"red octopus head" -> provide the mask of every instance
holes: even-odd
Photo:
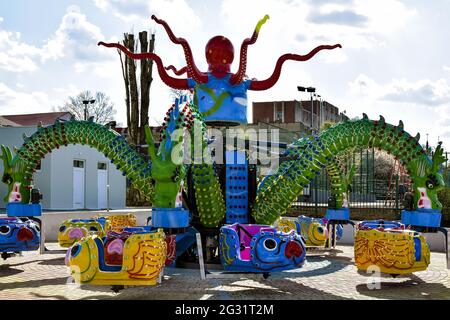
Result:
[[[230,72],[230,67],[234,59],[234,48],[230,40],[223,36],[215,36],[209,40],[205,48],[205,53],[207,62],[209,66],[209,70],[214,76],[221,77],[225,76],[226,74]]]

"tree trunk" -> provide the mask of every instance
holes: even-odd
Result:
[[[149,124],[149,117],[148,117],[150,98],[150,88],[152,80],[152,72],[153,60],[141,60],[141,70],[140,79],[141,99],[140,119],[139,138],[139,142],[141,145],[145,144],[145,134],[144,130],[145,126]],[[141,53],[152,52],[154,51],[155,34],[151,35],[150,43],[148,40],[148,35],[146,31],[144,31],[139,33],[139,37],[141,49]]]
[[[153,61],[145,59],[139,61],[140,69],[138,73],[136,62],[119,52],[121,61],[126,96],[125,101],[127,113],[128,141],[135,146],[146,144],[144,126],[149,124],[149,115],[148,117],[150,98],[150,87],[153,79],[152,74]],[[143,195],[131,185],[127,191],[127,206],[135,206],[150,205],[144,199]],[[149,41],[148,37],[148,33],[145,31],[139,33],[140,53],[154,52],[155,36],[153,33]],[[133,34],[124,34],[124,38],[123,43],[131,52],[135,52],[136,42]],[[140,78],[138,83],[137,76],[139,72]],[[142,153],[147,150],[140,149]]]
[[[134,60],[127,57],[127,67],[129,80],[130,94],[130,126],[128,127],[130,139],[133,144],[138,144],[139,110],[139,96],[136,75],[136,64]],[[124,36],[127,39],[125,44],[131,52],[135,52],[135,40],[133,34],[128,34]]]

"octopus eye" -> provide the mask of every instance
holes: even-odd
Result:
[[[97,232],[98,230],[99,229],[95,226],[91,226],[89,229],[89,231]]]
[[[64,232],[66,230],[66,226],[62,225],[61,227],[60,225],[59,232]]]
[[[431,180],[427,180],[426,183],[427,188],[429,189],[433,189],[434,187],[434,185],[432,181]]]
[[[81,245],[79,244],[77,244],[72,247],[70,252],[72,257],[75,257],[80,253],[81,249]]]
[[[276,241],[272,239],[268,239],[264,240],[263,244],[265,249],[269,251],[272,251],[276,249],[277,245]]]
[[[323,233],[324,232],[323,227],[322,228],[321,226],[317,228],[317,230],[319,233]]]
[[[0,234],[5,235],[9,233],[10,231],[10,227],[6,225],[2,225],[1,227],[0,225]]]

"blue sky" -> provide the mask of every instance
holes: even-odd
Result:
[[[423,143],[428,132],[431,143],[435,144],[439,136],[447,148],[450,144],[450,39],[450,0],[409,0],[212,0],[78,0],[1,0],[0,5],[0,114],[43,112],[63,104],[67,97],[86,89],[103,91],[111,97],[116,106],[118,122],[125,123],[124,94],[119,58],[115,51],[95,46],[98,41],[118,41],[124,32],[156,30],[156,50],[166,65],[173,64],[181,68],[185,63],[181,48],[171,43],[161,27],[149,19],[152,13],[169,22],[177,36],[185,37],[191,44],[197,64],[201,70],[207,70],[203,51],[207,40],[218,33],[231,39],[237,52],[243,39],[250,36],[257,21],[267,14],[271,16],[262,29],[257,43],[249,48],[247,73],[252,78],[264,79],[271,73],[278,57],[286,52],[305,54],[316,45],[342,43],[343,49],[321,53],[310,61],[301,63],[289,62],[285,64],[278,84],[266,92],[249,92],[249,104],[254,101],[309,98],[305,94],[301,95],[296,90],[297,85],[314,86],[325,99],[346,111],[350,117],[359,116],[364,112],[374,119],[381,113],[391,124],[403,119],[406,130],[413,134],[420,131]],[[156,75],[151,90],[151,124],[159,123],[170,103],[168,90]],[[233,65],[236,71],[238,58]]]

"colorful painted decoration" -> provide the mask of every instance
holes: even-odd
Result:
[[[105,248],[105,243],[101,238],[96,235],[90,235],[82,239],[71,247],[67,252],[66,257],[66,264],[69,268],[72,276],[76,283],[84,284],[103,285],[155,285],[165,263],[167,247],[163,230],[135,232],[125,239],[123,246],[118,242],[114,242],[117,238],[107,243],[109,247]],[[109,257],[108,261],[114,263],[111,265],[107,264],[105,258],[105,252],[108,252]],[[121,255],[122,263],[118,264],[121,258],[116,255]]]
[[[172,42],[182,46],[185,55],[187,66],[179,70],[172,66],[165,68],[160,57],[153,53],[134,53],[118,43],[106,43],[102,42],[98,44],[106,47],[119,49],[132,59],[151,59],[156,63],[158,72],[163,82],[170,87],[184,90],[193,89],[195,93],[195,102],[206,121],[242,124],[247,123],[247,90],[266,90],[274,86],[280,77],[282,66],[287,60],[300,61],[306,61],[312,58],[322,50],[330,50],[341,47],[341,45],[324,45],[317,47],[306,55],[290,54],[282,55],[278,60],[271,76],[265,80],[247,79],[246,72],[248,46],[256,42],[262,25],[269,19],[268,15],[259,21],[251,37],[244,40],[241,46],[239,68],[237,72],[233,74],[230,70],[234,57],[234,48],[230,40],[223,36],[215,36],[208,41],[205,48],[205,54],[208,65],[208,72],[201,72],[196,66],[189,43],[185,39],[176,37],[167,23],[153,15],[152,19],[163,26]],[[173,70],[176,75],[180,76],[186,73],[188,78],[173,78],[165,70]]]
[[[285,232],[289,232],[292,230],[296,231],[304,239],[306,246],[324,246],[330,235],[327,228],[328,222],[327,218],[311,218],[303,215],[294,220],[289,218],[283,217],[277,220],[276,225],[278,230]],[[336,240],[340,240],[343,235],[343,229],[342,225],[336,225]]]
[[[354,245],[355,261],[358,270],[363,270],[369,272],[377,272],[395,275],[407,274],[419,271],[426,270],[430,262],[430,252],[428,246],[424,237],[418,233],[411,230],[407,230],[403,224],[396,222],[376,220],[377,221],[364,221],[358,224]]]
[[[106,233],[105,226],[106,222],[106,218],[94,218],[90,219],[70,219],[63,222],[59,228],[58,233],[58,242],[61,247],[67,248],[72,246],[76,242],[88,235],[97,235],[100,237],[104,237]]]
[[[167,266],[171,265],[175,262],[176,258],[176,235],[172,235],[166,234],[166,238],[167,250],[165,264]]]
[[[88,235],[97,235],[102,238],[110,231],[120,233],[127,227],[131,227],[136,226],[136,216],[132,213],[124,215],[113,215],[97,217],[90,219],[70,219],[63,222],[59,228],[58,233],[58,242],[61,247],[71,247],[75,242]]]
[[[111,231],[120,233],[121,232],[127,227],[133,227],[137,225],[137,218],[135,214],[129,213],[130,214],[122,215],[121,214],[115,215],[111,215],[99,217],[98,219],[101,219],[106,218],[105,229],[106,232]]]
[[[0,218],[0,252],[5,260],[9,253],[15,253],[23,251],[29,251],[38,250],[40,243],[40,233],[39,228],[34,221],[23,218],[22,219],[18,218],[9,217],[7,218]]]
[[[150,232],[155,229],[150,226],[138,226],[134,227],[125,227],[121,233],[112,231],[109,231],[104,241],[106,250],[105,256],[105,260],[107,264],[116,265],[122,263],[122,250],[120,250],[120,245],[122,248],[124,243],[129,236],[134,233]],[[167,266],[171,265],[176,259],[176,235],[166,234],[165,238],[167,247],[166,257],[165,264]],[[110,244],[113,246],[110,248]]]
[[[302,267],[306,254],[306,248],[300,236],[294,231],[287,233],[281,232],[270,226],[241,224],[237,224],[223,226],[220,231],[220,254],[222,265],[226,271],[265,273],[286,270]]]

